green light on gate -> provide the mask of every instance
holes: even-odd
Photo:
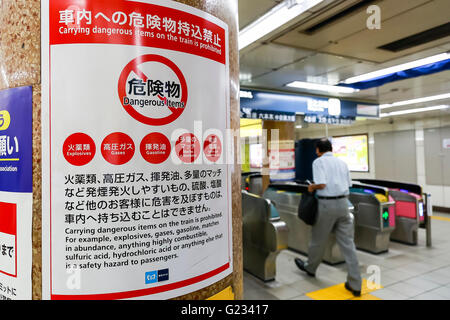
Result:
[[[389,215],[388,211],[384,211],[383,215],[382,215],[384,219],[384,220],[388,220],[389,216]]]

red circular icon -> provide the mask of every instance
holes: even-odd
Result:
[[[169,139],[164,135],[160,133],[155,132],[149,134],[142,139],[140,146],[140,151],[143,158],[148,162],[152,164],[159,164],[167,160],[170,154],[171,150],[171,145]]]
[[[122,165],[128,162],[133,158],[135,151],[135,146],[133,140],[127,135],[118,131],[107,136],[103,141],[101,145],[101,152],[105,160],[111,164],[116,165]]]
[[[170,60],[160,55],[148,54],[137,57],[129,62],[124,68],[120,76],[118,86],[118,92],[121,104],[130,116],[140,122],[148,125],[159,126],[168,124],[176,120],[184,111],[187,103],[188,95],[187,84],[184,75],[177,65]],[[132,107],[134,106],[124,103],[124,98],[127,98],[127,81],[129,76],[132,72],[135,74],[145,83],[150,79],[139,69],[139,65],[147,62],[158,62],[170,68],[176,75],[180,83],[181,96],[180,101],[185,107],[180,108],[171,106],[168,101],[167,97],[165,97],[158,95],[158,97],[168,108],[171,112],[171,115],[161,118],[152,118],[145,116]]]
[[[209,161],[214,162],[218,161],[221,156],[222,152],[222,144],[218,136],[213,134],[210,134],[205,140],[203,146],[204,153],[206,157]]]
[[[96,148],[95,143],[91,137],[83,133],[74,133],[68,137],[65,141],[63,145],[63,154],[66,160],[71,164],[75,166],[83,166],[89,163],[94,157],[96,152]]]
[[[188,163],[192,163],[198,158],[201,149],[200,144],[198,138],[194,134],[190,133],[185,133],[178,138],[175,145],[175,150],[177,155],[182,162]]]

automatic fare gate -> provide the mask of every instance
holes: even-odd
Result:
[[[271,184],[268,189],[264,192],[264,198],[271,200],[277,209],[283,221],[285,221],[290,231],[288,237],[288,247],[293,250],[304,254],[308,254],[308,248],[310,240],[311,226],[306,225],[303,221],[299,219],[297,213],[302,193],[307,192],[307,185],[295,183],[282,183],[278,184]],[[329,264],[336,264],[344,262],[343,256],[337,244],[334,232],[329,237],[323,260],[325,262]],[[349,201],[349,206],[352,212],[353,207]]]
[[[255,194],[259,196],[262,196],[263,185],[262,178],[263,177],[261,173],[256,172],[252,172],[250,173],[245,173],[241,175],[241,177],[242,189],[249,192],[250,193]]]
[[[431,210],[431,205],[429,205],[429,195],[423,194],[421,186],[414,184],[383,180],[367,179],[355,179],[362,183],[386,187],[389,189],[389,195],[395,200],[395,207],[396,225],[395,229],[391,234],[391,240],[413,245],[417,245],[418,241],[418,228],[421,227],[426,228],[427,232],[427,245],[431,245],[431,226],[429,218],[432,214]]]
[[[242,190],[243,237],[243,257],[244,269],[264,281],[274,280],[276,275],[276,258],[280,251],[287,248],[288,229],[285,222],[281,218],[276,209],[270,201],[259,196]]]
[[[354,205],[355,227],[355,245],[358,249],[367,251],[376,254],[388,251],[390,241],[390,237],[395,228],[395,214],[394,207],[395,203],[392,197],[388,195],[388,189],[383,187],[370,185],[356,182],[353,182],[353,186],[350,189],[349,201]]]

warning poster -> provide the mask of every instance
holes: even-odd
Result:
[[[227,164],[225,139],[230,117],[229,99],[228,26],[205,12],[171,1],[52,0],[42,1],[43,119],[43,299],[165,299],[187,294],[217,282],[232,272],[230,168]]]
[[[32,87],[21,87],[0,91],[0,300],[30,300],[32,295],[31,282],[32,256],[32,116]]]
[[[269,142],[269,157],[270,179],[272,181],[293,181],[295,178],[295,142],[291,140],[284,140],[280,141]]]

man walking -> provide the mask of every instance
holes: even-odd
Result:
[[[331,232],[335,232],[336,240],[347,264],[348,272],[347,282],[345,284],[345,288],[351,292],[355,296],[361,296],[361,279],[354,241],[354,233],[353,216],[349,213],[347,196],[349,195],[349,189],[352,184],[348,167],[345,162],[333,156],[332,151],[332,143],[327,139],[322,139],[317,143],[316,150],[318,157],[313,163],[313,177],[314,183],[307,188],[309,192],[315,191],[318,199],[318,215],[316,223],[312,228],[312,235],[309,247],[307,263],[299,259],[294,259],[297,267],[311,276],[315,276],[316,271],[323,258],[328,238]]]

